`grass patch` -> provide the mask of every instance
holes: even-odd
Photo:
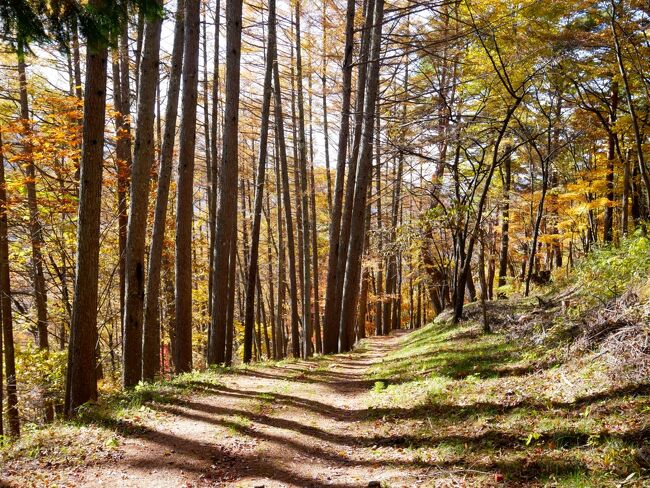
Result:
[[[517,486],[616,486],[627,479],[626,486],[649,486],[650,478],[634,461],[634,452],[647,443],[650,419],[645,410],[650,401],[650,390],[622,388],[612,381],[607,382],[600,363],[572,358],[565,363],[539,361],[546,355],[562,356],[557,350],[540,351],[539,347],[521,340],[510,340],[502,333],[483,334],[479,323],[468,321],[455,326],[447,320],[440,320],[404,337],[399,347],[371,369],[367,376],[375,382],[369,396],[369,418],[380,420],[384,434],[373,440],[376,445],[399,449],[406,448],[412,462],[463,473],[469,485],[482,486],[491,482],[496,472]]]

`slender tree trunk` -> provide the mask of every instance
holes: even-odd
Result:
[[[479,229],[482,222],[483,212],[486,202],[491,180],[499,161],[499,148],[504,137],[510,121],[523,99],[523,96],[514,96],[514,102],[509,106],[505,117],[502,123],[494,145],[492,160],[486,178],[485,176],[484,186],[479,198],[475,221],[475,223],[469,235],[466,251],[465,248],[464,239],[461,248],[464,253],[462,264],[454,292],[454,321],[460,321],[464,307],[465,289],[471,270],[471,262],[474,248],[478,234]]]
[[[321,95],[322,99],[323,121],[322,120],[323,127],[325,162],[327,186],[327,192],[328,212],[331,218],[332,210],[332,181],[330,169],[329,135],[328,118],[327,91],[327,75],[328,39],[327,34],[330,27],[327,20],[327,7],[326,0],[322,0],[322,35],[321,76],[322,88]]]
[[[367,190],[372,164],[375,111],[379,85],[381,42],[384,8],[384,0],[376,0],[374,7],[371,53],[369,58],[371,63],[368,76],[363,116],[364,122],[360,153],[355,180],[354,204],[352,210],[350,233],[341,312],[341,325],[339,333],[339,351],[348,351],[353,346],[349,342],[349,336],[346,332],[348,327],[353,327],[359,291],[359,278],[365,226],[364,221],[366,208]]]
[[[37,315],[37,344],[40,350],[49,350],[47,299],[44,271],[42,250],[44,246],[43,230],[37,202],[36,178],[32,144],[30,138],[32,133],[28,97],[24,46],[19,42],[17,53],[18,57],[18,65],[21,119],[24,132],[23,136],[25,140],[23,147],[23,164],[25,168],[25,185],[28,205],[30,242],[32,251],[32,280],[34,291],[34,299]],[[47,422],[52,421],[54,416],[53,406],[44,391],[44,417]]]
[[[218,189],[218,172],[220,157],[218,150],[217,137],[217,128],[219,124],[219,84],[220,80],[219,67],[220,31],[220,23],[221,0],[216,0],[215,12],[214,56],[212,94],[212,108],[210,130],[211,159],[212,163],[210,180],[211,188],[210,212],[209,213],[210,218],[209,227],[210,236],[209,257],[208,308],[211,317],[213,312],[214,281],[214,256],[216,232],[216,221]],[[212,331],[212,327],[208,326],[208,337]]]
[[[542,185],[540,202],[539,202],[537,210],[536,217],[533,228],[533,234],[528,263],[528,270],[525,283],[525,296],[529,295],[531,277],[535,269],[535,258],[537,251],[538,238],[540,230],[548,184],[548,166],[549,162],[542,160]]]
[[[300,183],[302,232],[303,236],[303,249],[302,253],[303,261],[303,312],[302,317],[303,335],[302,356],[306,358],[313,354],[312,337],[311,306],[311,259],[310,240],[309,189],[307,173],[308,160],[305,133],[305,121],[302,61],[301,34],[301,0],[295,0],[296,53],[296,65],[298,120],[298,148]]]
[[[312,155],[310,166],[310,189],[311,225],[311,243],[312,257],[313,277],[314,299],[314,315],[313,319],[315,340],[316,352],[323,353],[322,335],[320,317],[320,294],[318,248],[318,234],[316,218],[316,206],[315,183],[313,159]]]
[[[242,16],[242,0],[227,0],[226,19],[227,31],[225,92],[226,96],[224,120],[223,148],[219,179],[217,222],[215,238],[213,284],[230,275],[229,266],[235,266],[235,261],[230,259],[232,252],[231,246],[236,247],[237,187],[239,158],[238,154],[240,71]],[[223,363],[227,331],[229,327],[227,319],[227,307],[228,293],[213,285],[211,329],[208,347],[208,364],[216,364]]]
[[[283,200],[281,176],[281,164],[278,155],[279,144],[277,135],[278,131],[276,126],[276,163],[275,167],[276,177],[277,222],[278,248],[278,291],[276,323],[277,353],[276,359],[282,359],[285,354],[284,331],[284,313],[285,281],[285,254],[283,224],[282,212],[283,210]]]
[[[33,150],[30,140],[32,130],[30,117],[27,87],[26,70],[24,46],[19,42],[17,53],[18,57],[18,65],[21,119],[24,132],[23,136],[25,140],[23,147],[23,163],[25,170],[25,184],[29,215],[29,224],[30,240],[32,251],[32,278],[34,290],[34,301],[36,306],[37,316],[38,347],[45,350],[49,349],[47,316],[47,299],[43,266],[43,258],[42,249],[44,244],[43,237],[43,231],[39,213],[37,199],[35,165],[34,166]]]
[[[356,320],[355,333],[355,337],[351,340],[357,341],[366,337],[365,324],[366,326],[366,317],[368,309],[368,299],[370,280],[370,272],[368,266],[364,266],[361,279],[361,285],[359,295],[359,302]],[[364,253],[368,253],[370,242],[369,238],[370,232],[370,208],[368,205],[366,210],[365,227]]]
[[[77,20],[75,16],[72,16],[71,25],[72,55],[74,78],[74,92],[77,99],[82,100],[83,90],[81,74],[81,68],[80,53]]]
[[[638,166],[646,188],[646,213],[650,208],[650,176],[645,162],[643,146],[643,140],[630,87],[626,68],[623,60],[618,31],[616,25],[616,19],[617,13],[615,0],[611,0],[612,11],[611,12],[611,28],[613,36],[615,52],[621,78],[623,82],[623,87],[630,114],[633,129]]]
[[[336,288],[337,280],[337,265],[340,248],[340,234],[345,176],[345,165],[347,160],[348,142],[350,127],[350,108],[351,102],[354,37],[355,0],[348,0],[346,13],[345,44],[342,67],[342,89],[341,118],[339,131],[337,165],[329,237],[328,267],[325,304],[323,353],[328,354],[337,352],[339,327],[338,322],[340,317],[336,301],[339,292]]]
[[[236,271],[237,265],[237,238],[236,233],[234,233],[229,247],[230,257],[228,281],[228,298],[226,318],[225,356],[225,363],[228,367],[232,364],[232,360],[234,344],[234,324],[235,302]],[[235,230],[237,225],[237,214],[235,211]]]
[[[611,242],[613,239],[613,221],[615,201],[614,190],[614,170],[616,154],[616,137],[614,132],[614,128],[617,119],[618,101],[618,83],[614,80],[612,83],[610,107],[608,139],[607,164],[607,173],[606,177],[607,189],[607,198],[609,202],[605,210],[603,225],[603,242]]]
[[[200,30],[200,0],[185,0],[185,35],[182,74],[183,82],[182,103],[182,111],[179,140],[180,146],[178,167],[179,171],[177,189],[175,279],[176,283],[176,356],[175,365],[177,373],[191,371],[192,367],[192,255],[193,190],[195,155],[199,48]]]
[[[268,23],[268,39],[265,74],[264,79],[259,154],[255,185],[255,196],[253,214],[253,221],[251,233],[251,245],[246,287],[246,298],[244,328],[244,364],[251,361],[252,336],[254,321],[255,287],[259,277],[258,267],[259,247],[262,207],[263,202],[268,146],[270,107],[272,88],[273,53],[275,52],[276,36],[276,19],[275,0],[269,0]],[[262,301],[262,297],[260,292],[258,300]]]
[[[69,346],[66,385],[65,413],[70,416],[84,403],[97,398],[96,369],[97,318],[101,197],[106,99],[106,83],[107,47],[90,39],[87,46],[82,147],[81,154],[77,244],[77,264],[71,326],[71,336]],[[89,6],[101,13],[106,7],[105,0],[90,0]]]
[[[8,434],[13,437],[18,437],[20,433],[20,424],[18,410],[17,388],[13,332],[13,321],[11,303],[11,291],[9,261],[8,216],[8,205],[4,167],[4,157],[2,147],[2,140],[0,134],[0,307],[2,319],[2,332],[0,342],[0,352],[4,352],[7,406],[6,412],[8,427]],[[0,426],[2,417],[2,359],[0,355]]]
[[[144,380],[149,381],[153,380],[159,372],[160,364],[160,303],[161,269],[163,249],[165,238],[169,193],[173,162],[173,153],[177,121],[178,104],[181,81],[184,31],[184,0],[178,0],[171,62],[171,66],[165,115],[165,128],[161,152],[152,234],[150,246],[146,287],[146,299],[144,315],[142,376]]]
[[[117,50],[112,52],[112,66],[113,94],[115,110],[114,121],[116,134],[115,151],[115,162],[117,177],[117,184],[118,242],[119,267],[118,272],[119,283],[120,337],[122,336],[123,326],[123,314],[125,299],[125,260],[126,238],[128,220],[127,197],[131,159],[131,148],[130,136],[127,119],[123,112],[120,58],[120,54]]]
[[[298,290],[298,295],[299,305],[304,295],[304,265],[305,261],[304,252],[304,241],[302,217],[303,213],[302,206],[301,179],[300,175],[301,165],[301,155],[299,149],[300,140],[299,142],[298,130],[296,93],[295,54],[295,44],[291,42],[290,49],[290,71],[289,76],[291,84],[291,127],[292,137],[293,175],[295,211],[295,225],[297,236],[297,245],[296,250],[297,254]],[[295,9],[292,9],[290,16],[290,37],[295,39]]]
[[[212,159],[212,150],[210,116],[210,106],[208,72],[208,46],[207,42],[208,16],[209,1],[203,7],[201,24],[203,33],[202,38],[202,69],[203,73],[202,88],[202,98],[204,149],[207,186],[206,190],[207,198],[208,226],[207,230],[208,244],[208,290],[206,308],[206,321],[200,324],[201,333],[209,333],[209,326],[211,310],[212,274],[212,251],[214,242],[213,227],[210,225],[213,220],[213,213],[214,209],[212,203],[215,198],[216,185],[212,180],[214,173],[213,168],[216,164],[216,161]],[[207,345],[203,353],[207,358]]]
[[[622,200],[622,212],[621,231],[622,235],[626,236],[628,235],[629,219],[629,205],[631,184],[630,171],[630,163],[629,159],[630,153],[628,149],[623,159],[624,169],[624,176]]]
[[[349,176],[346,184],[345,201],[342,216],[341,231],[339,239],[339,252],[337,266],[337,275],[335,305],[339,318],[338,324],[339,330],[339,351],[341,351],[341,339],[340,334],[344,326],[348,332],[353,327],[353,323],[343,324],[340,319],[345,282],[346,268],[348,257],[351,228],[353,224],[352,216],[355,198],[356,184],[356,174],[358,169],[359,151],[362,143],[364,115],[364,105],[366,94],[366,85],[371,33],[373,22],[374,0],[367,0],[364,4],[364,14],[365,18],[364,27],[360,50],[359,71],[357,78],[357,85],[355,105],[355,124],[349,164]],[[343,342],[349,342],[349,339],[343,339]]]
[[[282,184],[282,198],[285,215],[287,247],[289,266],[291,317],[291,330],[292,352],[294,358],[300,357],[299,328],[298,299],[298,291],[296,275],[296,268],[295,247],[289,183],[289,179],[284,126],[284,119],[282,109],[282,98],[279,71],[276,52],[274,55],[274,113],[277,136]]]
[[[378,117],[375,129],[375,144],[376,152],[375,156],[376,170],[376,197],[377,235],[377,251],[378,257],[377,261],[378,265],[377,278],[377,299],[375,307],[375,334],[379,336],[383,334],[383,304],[384,300],[383,279],[383,265],[384,261],[383,256],[383,233],[382,210],[381,168],[379,130],[380,132],[380,121]]]
[[[501,222],[501,243],[499,265],[498,286],[502,287],[506,285],[506,279],[508,259],[509,239],[509,220],[511,176],[511,149],[509,146],[505,148],[506,153],[503,164],[502,180],[503,186],[503,193],[501,205],[502,209]],[[506,298],[502,291],[499,295],[502,298]]]
[[[132,171],[130,202],[126,252],[126,298],[124,314],[123,373],[123,386],[126,388],[134,386],[142,379],[143,328],[145,287],[145,244],[151,171],[155,158],[154,139],[155,97],[159,71],[159,58],[162,18],[157,15],[148,19],[145,26],[143,55],[140,67],[140,92],[138,96],[137,123]],[[162,3],[157,4],[162,8]]]
[[[128,218],[127,194],[129,193],[130,175],[132,164],[131,101],[130,77],[129,32],[128,22],[124,21],[119,34],[118,64],[114,64],[113,69],[114,99],[119,103],[118,112],[115,116],[116,131],[119,135],[116,142],[118,205],[118,238],[119,262],[120,312],[121,339],[123,339],[124,329],[124,313],[126,297],[126,253]],[[127,15],[126,6],[123,14]],[[117,73],[119,80],[115,79]]]

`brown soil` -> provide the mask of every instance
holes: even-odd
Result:
[[[374,383],[363,377],[366,369],[396,347],[397,337],[384,338],[370,338],[365,352],[337,356],[319,361],[300,362],[238,370],[222,377],[220,386],[196,383],[195,388],[203,391],[176,405],[157,405],[153,408],[165,414],[144,432],[121,440],[117,455],[75,474],[75,479],[69,481],[76,486],[165,487],[216,486],[239,487],[365,487],[372,481],[388,482],[391,486],[417,487],[426,476],[425,469],[405,461],[397,448],[387,456],[384,448],[379,455],[373,442],[375,426],[369,415],[367,398]]]

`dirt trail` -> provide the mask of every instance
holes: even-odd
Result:
[[[222,376],[219,386],[196,384],[195,388],[206,390],[177,405],[158,405],[154,408],[164,413],[162,419],[147,431],[134,437],[128,437],[120,444],[118,460],[87,469],[75,483],[79,486],[183,487],[189,486],[270,487],[366,487],[370,481],[387,481],[392,486],[417,486],[424,475],[421,468],[407,462],[396,452],[388,459],[383,448],[380,456],[374,443],[377,427],[369,414],[367,398],[374,383],[363,376],[368,368],[397,346],[398,337],[379,337],[368,340],[365,352],[337,356],[317,361],[289,363],[273,367],[242,369]]]

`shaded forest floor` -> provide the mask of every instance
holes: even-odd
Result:
[[[440,486],[650,486],[650,481],[636,459],[639,449],[646,449],[650,431],[650,386],[613,380],[605,364],[591,354],[564,363],[528,341],[511,339],[506,333],[483,334],[475,321],[453,326],[442,319],[418,331],[365,340],[355,353],[303,361],[292,361],[185,375],[167,383],[142,387],[107,404],[90,407],[77,424],[59,424],[29,433],[15,446],[3,453],[1,477],[8,486],[99,486],[168,487],[212,486],[247,487],[312,486],[363,487],[376,480],[386,487]]]

